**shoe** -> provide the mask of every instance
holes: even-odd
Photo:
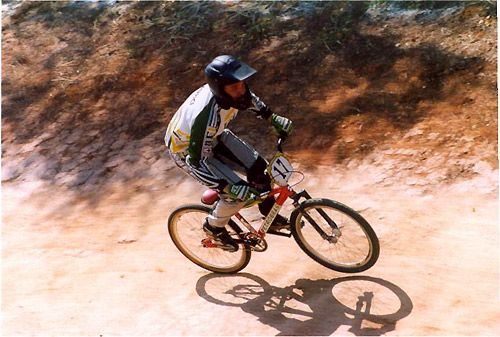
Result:
[[[280,230],[285,229],[289,230],[291,226],[290,225],[289,220],[284,217],[283,216],[278,214],[273,221],[270,226],[268,232],[269,230],[272,232],[279,232]]]
[[[223,245],[221,248],[235,253],[238,249],[238,245],[229,234],[225,227],[219,227],[211,226],[206,220],[203,226],[203,231],[208,235],[213,238],[213,240]]]
[[[284,217],[278,214],[271,224],[268,230],[267,229],[267,233],[272,234],[290,237],[291,235],[291,226],[288,220]]]

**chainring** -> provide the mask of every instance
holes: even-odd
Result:
[[[259,252],[263,252],[267,250],[268,246],[267,241],[259,236],[255,234],[251,233],[246,233],[244,237],[245,239],[245,243],[250,247],[252,251]]]

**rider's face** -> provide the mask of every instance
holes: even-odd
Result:
[[[245,95],[246,91],[246,87],[244,81],[240,81],[235,83],[224,86],[225,91],[232,99],[237,100],[241,97]]]

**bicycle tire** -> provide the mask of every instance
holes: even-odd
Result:
[[[192,229],[196,231],[195,241],[197,236],[199,247],[193,247],[193,244],[188,244],[184,242],[180,234],[179,221],[184,214],[195,212],[202,213],[208,215],[212,209],[206,206],[195,204],[189,204],[178,207],[174,210],[169,217],[168,222],[168,228],[169,234],[173,242],[179,251],[192,262],[203,268],[213,272],[226,274],[235,273],[241,270],[247,266],[251,257],[251,253],[250,248],[245,245],[240,244],[238,251],[234,252],[229,252],[219,248],[206,248],[201,245],[201,240],[205,237],[202,228],[202,222],[192,225],[197,227]],[[208,261],[194,252],[195,248],[202,252],[213,253],[228,258],[238,257],[228,265],[222,265]],[[237,236],[241,237],[242,230],[231,219],[227,225],[234,231]]]
[[[318,198],[316,199],[310,199],[303,202],[292,212],[290,224],[292,225],[291,230],[292,234],[299,247],[311,258],[322,265],[333,270],[346,273],[355,273],[365,271],[375,264],[379,256],[380,250],[379,241],[374,231],[367,221],[357,212],[345,205],[333,200]],[[320,209],[324,210],[331,209],[350,218],[363,232],[368,244],[368,251],[365,257],[361,261],[353,263],[341,263],[333,261],[320,252],[306,240],[304,233],[305,224],[303,224],[304,213],[315,209]],[[342,234],[337,242],[333,244],[327,243],[328,249],[335,249],[342,238]],[[313,225],[309,225],[308,230],[314,233]],[[328,240],[320,241],[322,245]],[[322,237],[316,232],[317,238]]]

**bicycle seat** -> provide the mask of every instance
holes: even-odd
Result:
[[[216,190],[210,189],[207,190],[203,192],[201,199],[201,202],[207,205],[213,205],[218,199],[219,201],[219,194]]]

